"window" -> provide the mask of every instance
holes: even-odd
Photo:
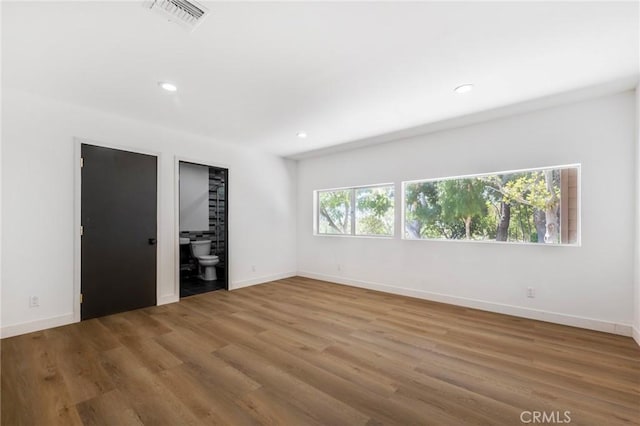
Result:
[[[352,196],[351,197],[352,190],[336,190],[332,191],[318,191],[318,233],[323,234],[352,234],[351,206]]]
[[[403,182],[404,212],[404,239],[466,240],[558,244],[578,244],[580,240],[579,229],[579,187],[580,165],[572,165],[508,172],[500,172],[489,174],[407,182]]]
[[[317,234],[328,235],[384,236],[394,236],[394,185],[389,185],[316,191],[317,214]]]

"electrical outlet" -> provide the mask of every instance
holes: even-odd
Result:
[[[251,266],[252,272],[256,272],[256,266],[254,265]]]
[[[33,308],[34,307],[39,307],[39,297],[37,296],[30,296],[29,301],[29,307]]]
[[[530,298],[535,298],[535,288],[531,287],[528,287],[527,290],[527,297]]]
[[[341,264],[337,264],[337,269],[338,271],[342,271],[342,266]]]

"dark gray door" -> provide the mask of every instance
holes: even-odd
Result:
[[[82,295],[81,314],[82,320],[149,306],[156,305],[156,243],[157,221],[157,158],[153,156],[83,144],[81,150],[83,160],[81,198],[81,222],[83,229],[81,240],[81,289]]]

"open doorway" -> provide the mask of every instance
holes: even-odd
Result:
[[[184,161],[178,161],[179,185],[179,264],[180,298],[202,293],[228,288],[228,177],[228,169]]]

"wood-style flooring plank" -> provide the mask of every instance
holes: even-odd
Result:
[[[521,411],[570,412],[573,425],[640,425],[640,348],[629,338],[302,278],[294,277],[230,292],[220,291],[184,298],[178,303],[147,308],[1,340],[1,424],[13,426],[86,425],[370,425],[519,425]]]

